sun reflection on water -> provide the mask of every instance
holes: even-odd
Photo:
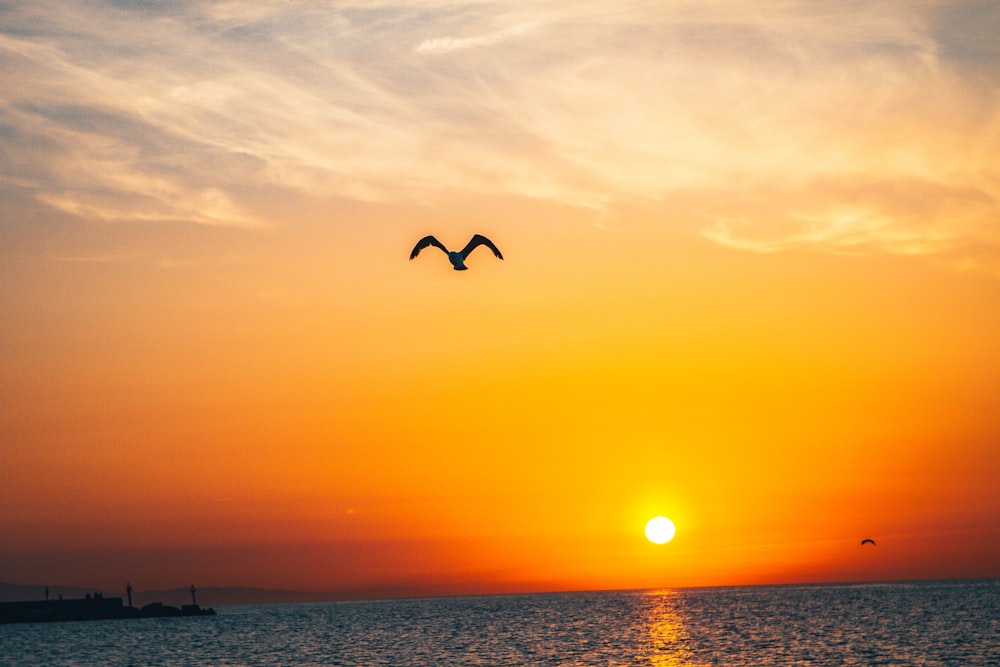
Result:
[[[668,590],[646,592],[645,601],[644,621],[646,626],[647,638],[643,657],[647,659],[649,664],[655,667],[700,667],[708,664],[696,662],[694,653],[690,644],[690,638],[679,610],[679,598],[676,591]]]

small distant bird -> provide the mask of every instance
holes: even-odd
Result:
[[[870,538],[866,538],[861,541],[861,545],[863,546],[866,544],[870,544],[874,546],[877,546],[875,541],[874,540]]]
[[[461,251],[450,251],[432,235],[426,236],[419,240],[413,249],[410,255],[411,260],[418,256],[421,250],[432,245],[440,249],[445,253],[453,266],[454,270],[466,270],[469,268],[464,264],[465,260],[474,249],[480,245],[484,245],[491,249],[496,257],[503,260],[503,257],[499,249],[488,238],[476,233]]]

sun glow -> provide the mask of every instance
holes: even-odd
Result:
[[[662,516],[658,516],[651,519],[646,523],[645,530],[645,534],[648,540],[655,544],[664,544],[672,540],[675,535],[676,529],[674,523],[668,518]]]

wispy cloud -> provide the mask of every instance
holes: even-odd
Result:
[[[951,3],[944,13],[934,3],[821,5],[813,3],[591,3],[558,9],[543,3],[429,3],[416,7],[374,3],[182,3],[139,7],[110,3],[99,11],[78,2],[61,3],[58,12],[18,2],[6,9],[0,39],[5,85],[0,97],[5,182],[30,183],[38,201],[86,218],[187,221],[255,227],[273,222],[255,202],[263,191],[294,198],[346,197],[372,201],[428,201],[443,192],[510,194],[558,201],[607,213],[622,201],[669,208],[671,220],[705,220],[705,237],[737,247],[771,251],[796,245],[927,253],[964,245],[1000,246],[995,224],[1000,198],[995,156],[1000,153],[1000,82],[995,65],[1000,48],[983,38],[971,50],[955,43],[970,20],[1000,29],[1000,11],[982,3]]]
[[[467,49],[494,45],[528,32],[534,27],[534,23],[526,23],[485,34],[476,36],[459,38],[451,37],[444,37],[424,40],[415,48],[416,52],[436,54],[445,53]]]

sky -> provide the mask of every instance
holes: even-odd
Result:
[[[828,3],[785,0],[560,2],[66,1],[55,3],[0,1],[0,556],[0,582],[94,587],[253,586],[381,596],[1000,576],[1000,48],[1000,4],[987,0]],[[426,233],[458,249],[476,232],[490,237],[504,253],[502,262],[480,247],[458,273],[434,247],[409,260],[410,249]],[[642,527],[657,514],[673,519],[677,536],[664,546],[647,542]]]

